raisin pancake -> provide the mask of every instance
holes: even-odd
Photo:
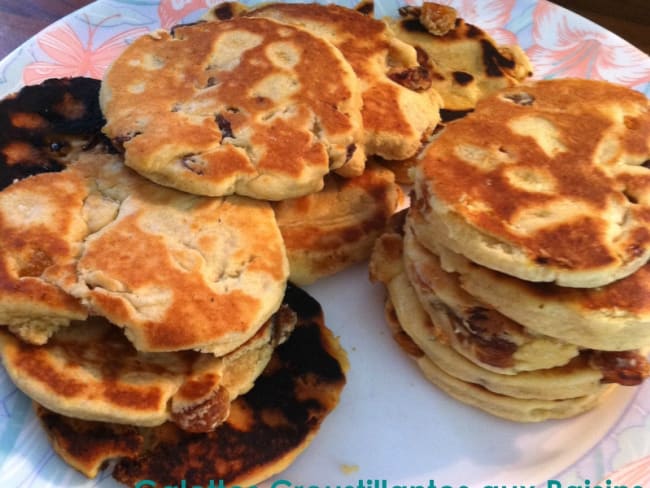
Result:
[[[155,185],[124,166],[116,155],[83,155],[61,173],[44,173],[21,181],[0,192],[0,202],[4,199],[2,224],[15,234],[15,238],[3,240],[1,257],[12,281],[26,288],[19,304],[13,301],[16,286],[5,286],[3,307],[19,317],[12,325],[13,330],[39,331],[45,321],[42,343],[55,325],[65,325],[70,319],[82,318],[87,310],[71,297],[78,299],[94,313],[125,329],[128,337],[140,351],[169,351],[199,349],[219,355],[232,351],[249,339],[280,306],[289,270],[285,250],[272,209],[268,203],[237,196],[220,198],[200,197]],[[71,304],[60,313],[51,303],[61,307],[46,292],[51,291],[59,301]],[[70,316],[70,307],[78,314]]]
[[[415,201],[425,219],[429,235],[445,246],[484,266],[528,281],[551,282],[570,287],[599,287],[628,276],[645,264],[650,256],[650,169],[646,166],[650,155],[650,102],[642,94],[621,86],[593,80],[560,79],[540,81],[509,89],[480,101],[472,114],[449,125],[424,152],[414,172]]]
[[[396,39],[385,23],[355,10],[336,5],[305,4],[271,3],[246,12],[247,16],[271,18],[278,21],[302,27],[334,44],[349,62],[360,81],[363,104],[362,112],[365,135],[365,150],[368,155],[375,154],[390,160],[404,159],[415,154],[420,145],[420,141],[438,124],[440,99],[436,91],[432,89],[429,72],[419,64],[416,49]],[[213,17],[223,13],[224,7],[219,4],[212,12]],[[365,8],[371,7],[371,3],[365,3]]]
[[[404,196],[391,171],[371,163],[360,177],[344,178],[337,175],[327,175],[325,182],[325,188],[319,192],[306,196],[274,203],[273,207],[286,248],[289,262],[290,280],[297,285],[305,285],[340,271],[354,264],[368,259],[375,239],[383,232],[390,218],[402,202]]]
[[[233,402],[228,420],[210,433],[190,434],[169,423],[153,428],[138,428],[115,424],[83,421],[59,415],[37,406],[37,413],[56,451],[68,464],[90,477],[95,477],[108,460],[118,458],[112,475],[121,482],[131,487],[140,480],[148,479],[161,486],[177,483],[179,479],[186,480],[188,486],[199,485],[210,479],[221,480],[227,485],[252,486],[283,470],[309,445],[325,418],[336,406],[345,381],[347,359],[337,340],[325,325],[320,305],[302,290],[289,286],[286,303],[297,313],[298,321],[295,329],[287,341],[277,347],[269,364],[250,391]]]
[[[476,298],[461,287],[459,276],[443,269],[439,257],[422,246],[414,236],[410,226],[411,216],[408,216],[403,243],[403,253],[405,272],[423,307],[451,347],[467,359],[483,368],[503,374],[515,374],[519,372],[545,369],[565,365],[579,354],[580,348],[576,345],[533,332],[494,309],[491,305]],[[556,324],[560,329],[562,324]]]
[[[532,74],[532,67],[523,50],[518,46],[500,46],[485,31],[458,18],[454,9],[425,1],[421,7],[406,6],[399,9],[400,18],[389,19],[390,26],[400,40],[416,47],[425,66],[432,71],[432,85],[443,99],[441,113],[442,119],[447,121],[473,110],[479,100],[498,90],[517,85]]]
[[[136,39],[109,68],[100,89],[100,103],[107,120],[103,131],[123,148],[126,164],[157,183],[200,195],[221,196],[235,193],[261,199],[278,200],[304,195],[323,188],[323,175],[346,164],[353,164],[362,170],[365,159],[362,140],[361,99],[358,82],[350,66],[333,45],[301,29],[261,18],[235,18],[224,22],[204,22],[178,27],[171,32],[159,31]]]
[[[170,420],[189,432],[206,432],[212,430],[227,418],[232,400],[252,387],[255,380],[266,366],[277,343],[290,332],[295,322],[295,315],[282,309],[258,331],[256,335],[235,351],[221,357],[192,351],[161,353],[144,353],[136,351],[120,329],[103,319],[94,317],[83,322],[77,322],[59,331],[44,345],[27,345],[8,332],[0,331],[0,357],[11,379],[26,395],[55,412],[75,418],[142,426],[156,426]]]
[[[402,347],[414,359],[429,381],[452,397],[496,416],[519,422],[537,422],[549,419],[572,417],[595,407],[612,385],[601,385],[603,375],[584,360],[563,368],[556,368],[542,372],[525,372],[514,375],[502,375],[479,368],[456,353],[445,343],[435,339],[428,331],[435,328],[422,306],[405,273],[398,247],[402,237],[396,234],[386,234],[378,240],[371,262],[372,277],[386,285],[388,293],[386,309],[386,317],[390,328]]]
[[[445,270],[455,274],[459,284],[465,291],[512,320],[522,324],[526,329],[586,348],[614,351],[650,347],[650,265],[646,264],[634,273],[606,286],[595,288],[568,288],[546,283],[527,282],[483,267],[440,245],[433,240],[429,240],[428,247],[435,248]],[[414,232],[426,240],[426,233],[418,223],[422,221],[417,210],[412,210],[408,220]]]

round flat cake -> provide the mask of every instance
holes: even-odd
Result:
[[[337,47],[350,64],[359,79],[363,103],[362,111],[366,153],[392,160],[404,159],[414,155],[421,145],[421,141],[439,122],[440,97],[431,87],[430,71],[419,63],[417,50],[398,40],[384,22],[355,10],[332,4],[322,5],[315,3],[292,4],[288,3],[272,3],[248,11],[243,15],[269,18],[301,27],[318,36],[325,38]],[[215,10],[223,11],[219,5]]]
[[[650,254],[650,172],[647,163],[650,157],[650,103],[644,95],[630,89],[601,81],[563,79],[537,82],[509,89],[480,101],[474,113],[449,125],[425,151],[414,171],[416,202],[426,220],[429,234],[443,245],[486,267],[529,281],[552,282],[569,287],[598,287],[628,276],[646,263]]]
[[[107,120],[103,130],[123,150],[126,164],[156,183],[197,194],[215,196],[238,194],[262,199],[279,200],[307,194],[322,188],[323,175],[354,160],[363,168],[364,163],[360,92],[357,79],[348,63],[334,46],[304,30],[266,19],[237,18],[221,22],[203,22],[175,28],[172,32],[158,31],[135,40],[111,66],[105,76],[100,91],[100,104]]]
[[[380,166],[371,164],[367,166],[363,174],[357,177],[343,178],[335,174],[327,175],[324,190],[306,196],[273,203],[273,207],[286,248],[289,264],[291,282],[300,285],[309,284],[369,258],[374,241],[383,232],[404,196],[391,171]]]

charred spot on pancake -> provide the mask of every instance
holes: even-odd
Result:
[[[174,26],[170,29],[170,33],[171,37],[175,38],[179,38],[177,35],[177,29],[188,27],[201,24],[206,23],[206,20],[196,20],[198,21],[188,23],[180,24],[178,24]]]
[[[409,32],[417,32],[428,33],[428,31],[424,25],[416,18],[408,18],[400,21],[400,23],[403,29]]]
[[[372,0],[365,0],[361,2],[355,7],[356,11],[364,15],[371,16],[374,14],[374,1]]]
[[[85,463],[92,464],[95,460],[104,458],[108,452],[112,457],[116,455],[125,456],[134,456],[141,450],[145,440],[137,427],[80,420],[61,416],[38,405],[36,412],[46,431],[65,452]]]
[[[450,122],[464,117],[473,111],[472,109],[466,110],[457,110],[441,109],[440,111],[441,121],[447,123],[445,122]]]
[[[460,85],[464,86],[470,83],[474,80],[474,77],[469,73],[461,71],[454,71],[452,74],[453,77],[455,82]]]
[[[476,38],[483,37],[484,34],[482,30],[475,26],[471,24],[466,24],[467,26],[467,30],[466,34],[468,38],[473,39],[471,38]],[[489,41],[488,43],[489,45],[493,47]]]
[[[66,164],[65,159],[73,145],[83,147],[85,141],[90,141],[98,135],[105,122],[99,106],[98,95],[100,84],[99,80],[77,77],[78,78],[50,79],[38,85],[24,87],[19,92],[0,101],[0,189],[28,176],[45,172],[54,172],[63,170]]]
[[[535,98],[534,96],[528,93],[524,92],[519,92],[515,93],[511,93],[505,94],[502,96],[513,103],[524,106],[529,106],[534,104]]]
[[[503,75],[502,67],[509,69],[514,69],[515,63],[513,60],[506,57],[489,41],[485,39],[480,40],[482,51],[484,64],[486,68],[486,75],[493,77],[502,77]]]
[[[233,135],[231,124],[229,120],[221,114],[217,114],[215,117],[216,122],[222,135],[221,143],[226,138],[234,138],[234,133]]]
[[[231,19],[235,16],[235,12],[233,6],[230,2],[226,2],[216,7],[212,11],[215,17],[219,20],[227,20]]]

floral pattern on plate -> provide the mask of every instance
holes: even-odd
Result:
[[[535,77],[542,78],[574,76],[606,80],[623,84],[650,95],[650,57],[601,27],[545,0],[438,0],[458,9],[460,16],[486,30],[500,43],[517,43],[526,51],[536,68]],[[0,62],[0,96],[11,93],[25,84],[36,84],[49,77],[78,76],[101,77],[111,61],[136,37],[150,31],[197,20],[204,11],[218,2],[211,0],[99,0],[48,27]],[[647,477],[650,470],[650,385],[646,384],[636,393],[619,401],[621,406],[607,412],[611,416],[603,419],[600,431],[569,458],[548,464],[548,459],[540,457],[538,470],[543,478],[562,480],[563,485],[582,485],[587,478],[595,485],[598,479],[609,479],[629,485],[650,483]],[[19,392],[0,367],[0,483],[5,487],[116,486],[106,471],[93,481],[85,481],[60,461],[44,438],[30,409],[30,401]],[[378,0],[376,4],[378,15],[394,15],[397,8],[405,3],[417,4],[416,0]],[[491,482],[507,479],[507,470],[495,467],[496,478]],[[573,423],[551,424],[549,428],[560,430]],[[533,426],[529,431],[539,434],[546,426]],[[361,286],[368,286],[365,275],[359,271]],[[323,462],[338,458],[335,453],[329,452]],[[499,422],[495,429],[507,430],[511,427]],[[353,6],[357,0],[341,0],[344,5]],[[561,453],[553,451],[545,457],[561,457]],[[338,435],[330,431],[321,433],[322,437]],[[513,479],[517,484],[530,483],[523,479]],[[471,425],[479,425],[482,420],[473,419]],[[466,446],[472,451],[471,439]],[[351,485],[357,482],[348,476]],[[421,430],[411,426],[419,434]]]

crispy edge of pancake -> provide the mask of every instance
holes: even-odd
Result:
[[[485,266],[529,281],[554,282],[562,286],[582,288],[603,286],[634,272],[646,263],[650,254],[648,171],[643,165],[650,154],[650,101],[642,94],[626,87],[602,81],[578,79],[537,80],[501,91],[480,101],[472,114],[450,125],[427,149],[413,172],[416,194],[432,234],[446,246]]]
[[[285,242],[290,271],[290,281],[301,286],[310,284],[322,278],[332,275],[369,258],[375,240],[385,229],[398,207],[404,204],[405,196],[399,185],[395,183],[394,173],[376,164],[368,164],[363,174],[353,178],[343,178],[337,175],[327,175],[324,189],[320,192],[296,199],[277,202],[273,205],[280,230]]]
[[[345,373],[349,367],[346,354],[333,334],[324,324],[322,310],[318,302],[296,286],[288,286],[287,301],[298,316],[298,324],[290,337],[278,347],[265,371],[250,391],[233,403],[231,414],[224,424],[212,432],[203,434],[186,434],[169,422],[153,429],[136,429],[97,422],[82,421],[59,415],[37,406],[36,411],[57,453],[70,465],[91,478],[111,459],[120,456],[113,474],[120,482],[131,485],[141,479],[150,479],[162,484],[186,479],[188,483],[200,484],[209,479],[222,479],[229,485],[253,485],[284,469],[309,445],[325,418],[336,406],[345,383]]]

